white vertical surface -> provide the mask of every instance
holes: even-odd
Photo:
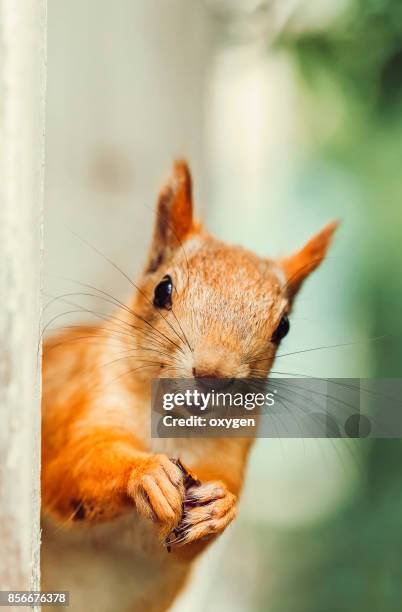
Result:
[[[0,284],[0,533],[0,589],[34,589],[39,587],[39,532],[40,408],[40,372],[39,361],[41,264],[42,254],[42,211],[43,189],[45,65],[46,35],[46,0],[0,0]]]

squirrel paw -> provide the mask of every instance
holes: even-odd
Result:
[[[132,498],[139,513],[159,524],[161,538],[163,538],[177,526],[181,520],[184,497],[183,471],[165,455],[152,455],[131,472],[128,484],[128,495]]]
[[[207,540],[222,533],[225,529],[234,519],[237,513],[236,503],[237,499],[232,493],[228,491],[224,484],[220,482],[208,482],[208,483],[192,486],[186,492],[183,515],[182,519],[176,528],[169,535],[165,542],[169,546],[183,545],[200,540]]]

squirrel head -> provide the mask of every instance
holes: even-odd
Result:
[[[192,182],[188,166],[183,160],[174,164],[171,176],[159,195],[153,238],[147,263],[134,300],[133,309],[140,317],[136,322],[139,347],[151,352],[146,353],[155,366],[143,371],[141,376],[179,378],[253,378],[266,377],[272,364],[278,345],[289,329],[289,315],[293,301],[305,279],[323,260],[337,226],[337,222],[332,222],[316,235],[300,250],[288,257],[278,260],[263,258],[241,247],[228,245],[213,237],[198,223],[193,220]]]

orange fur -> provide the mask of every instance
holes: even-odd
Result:
[[[42,491],[44,522],[44,580],[48,588],[59,588],[52,577],[58,563],[73,589],[91,592],[90,580],[97,580],[104,588],[125,591],[132,609],[166,610],[185,580],[192,560],[234,520],[252,439],[150,440],[149,435],[150,380],[157,377],[266,377],[278,348],[270,340],[283,314],[288,313],[294,294],[306,276],[322,261],[336,226],[328,226],[296,255],[280,262],[261,258],[240,247],[228,246],[211,236],[192,220],[192,192],[190,172],[184,162],[176,163],[171,180],[160,194],[155,230],[147,265],[132,300],[100,325],[69,330],[52,338],[45,343],[43,366],[43,448]],[[174,282],[172,311],[157,310],[151,302],[155,286],[168,273]],[[88,576],[85,565],[77,577],[71,568],[77,550],[89,557],[102,573]],[[169,457],[180,458],[200,482],[185,492],[183,471]],[[121,573],[132,567],[132,584],[120,584],[112,569],[118,562]],[[143,577],[134,582],[144,563],[152,565],[152,585],[148,588]],[[177,527],[179,531],[169,555],[161,541]],[[189,493],[197,503],[182,511]],[[98,601],[93,610],[109,609],[104,601]],[[139,524],[139,541],[133,541],[135,524]],[[61,528],[59,540],[52,530],[56,524]],[[75,606],[76,610],[89,609],[87,603]]]

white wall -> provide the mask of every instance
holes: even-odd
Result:
[[[37,589],[39,585],[39,526],[40,382],[40,293],[41,271],[44,128],[46,5],[45,0],[0,0],[0,166],[1,170],[0,197],[0,356],[0,589]]]

